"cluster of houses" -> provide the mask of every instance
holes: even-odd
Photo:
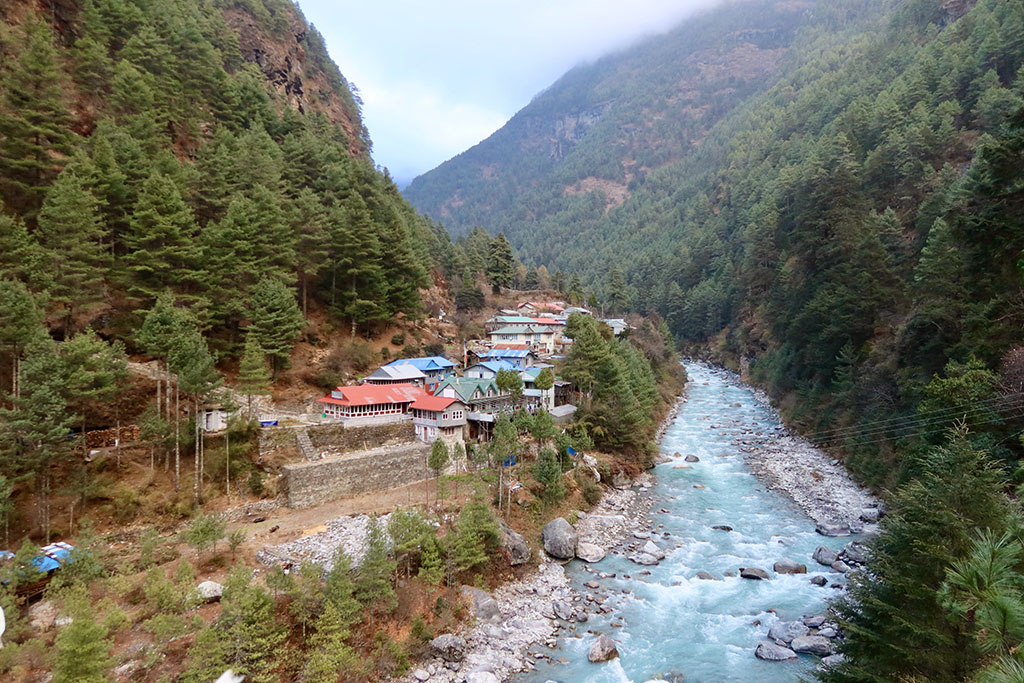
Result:
[[[563,335],[568,318],[574,313],[592,316],[591,311],[559,302],[525,302],[513,310],[503,310],[486,322],[487,338],[466,345],[461,364],[440,356],[399,359],[377,369],[356,385],[339,387],[320,400],[322,418],[339,420],[346,428],[411,421],[418,439],[430,443],[438,439],[448,442],[479,442],[491,440],[496,416],[520,408],[534,412],[544,407],[559,424],[569,422],[577,409],[571,403],[571,383],[556,378],[552,387],[540,389],[536,379],[545,368],[554,369],[553,363],[573,340]],[[523,383],[522,395],[515,404],[511,395],[498,387],[496,380],[501,370],[517,372]],[[617,337],[631,327],[623,319],[603,319]]]

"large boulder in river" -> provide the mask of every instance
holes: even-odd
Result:
[[[630,555],[627,559],[637,564],[648,566],[658,565],[659,561],[658,558],[650,554],[641,552]]]
[[[769,641],[763,641],[757,645],[755,652],[755,656],[760,659],[767,661],[784,661],[797,658],[796,652],[788,648]]]
[[[821,636],[811,635],[794,638],[790,644],[791,649],[796,652],[802,654],[811,654],[823,657],[830,655],[834,652],[834,646],[831,640]]]
[[[594,642],[591,646],[588,653],[588,660],[593,663],[606,662],[619,656],[615,643],[605,635],[601,634]]]
[[[832,522],[821,522],[816,525],[816,533],[829,537],[840,537],[849,536],[851,532],[849,524]]]
[[[856,541],[848,543],[839,554],[839,558],[849,563],[862,565],[867,564],[870,558],[870,551],[867,546]]]
[[[502,520],[498,520],[501,530],[503,549],[510,565],[515,566],[527,563],[532,555],[529,547],[523,536],[516,532],[506,523]]]
[[[834,550],[820,545],[813,553],[812,558],[821,565],[830,566],[838,559],[838,555]]]
[[[700,461],[699,457],[695,455],[691,454],[690,454],[685,457],[685,461],[689,463],[695,463]]]
[[[739,570],[740,577],[745,579],[762,580],[769,580],[770,577],[766,571],[758,568],[747,568],[741,567]]]
[[[772,625],[769,631],[768,636],[771,640],[783,642],[788,644],[796,638],[809,635],[809,628],[799,621],[787,622],[779,621]]]
[[[542,536],[544,550],[553,557],[564,560],[572,559],[575,555],[578,537],[577,533],[569,523],[563,518],[559,517],[549,522],[543,527]]]
[[[606,551],[598,545],[584,542],[578,542],[576,550],[576,556],[585,562],[592,563],[600,562],[606,556]]]
[[[430,643],[432,651],[446,661],[451,662],[458,662],[463,660],[465,656],[466,642],[461,636],[449,633],[441,635],[433,639]]]
[[[649,540],[642,546],[640,552],[651,555],[660,560],[665,558],[665,552],[658,547],[653,541]]]
[[[776,573],[781,574],[803,574],[807,573],[806,565],[789,559],[781,559],[773,564],[773,568]]]

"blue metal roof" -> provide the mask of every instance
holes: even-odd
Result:
[[[515,365],[505,360],[495,360],[491,361],[482,361],[476,364],[476,365],[484,367],[496,373],[502,370],[508,370],[513,371],[517,369]]]
[[[385,366],[393,366],[403,364],[411,364],[419,370],[424,371],[440,369],[446,369],[456,367],[455,363],[441,356],[433,356],[431,357],[409,358],[396,360],[389,363]]]
[[[509,358],[527,358],[531,352],[525,349],[490,349],[487,355],[488,358],[496,358],[500,359]]]

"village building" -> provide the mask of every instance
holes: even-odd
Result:
[[[570,404],[564,404],[555,407],[549,411],[551,413],[553,420],[556,425],[563,425],[571,423],[577,411],[577,407]]]
[[[377,369],[363,380],[364,384],[381,385],[410,383],[421,387],[426,383],[427,375],[409,362],[396,365],[387,365]]]
[[[466,368],[464,373],[464,377],[478,379],[495,379],[501,370],[518,372],[518,367],[512,363],[504,360],[489,360],[477,363]]]
[[[612,329],[613,335],[617,337],[626,331],[632,329],[632,326],[627,323],[625,319],[618,318],[620,319],[600,319],[600,321],[608,325]]]
[[[550,313],[557,314],[565,311],[564,306],[554,302],[525,302],[518,305],[518,311],[531,314]]]
[[[493,430],[493,424],[498,414],[513,410],[511,396],[500,391],[493,379],[482,379],[450,377],[442,382],[435,391],[436,396],[457,399],[467,406],[468,436],[469,440],[482,441],[490,440]]]
[[[431,443],[439,439],[450,444],[463,441],[466,427],[468,410],[466,404],[457,398],[441,396],[424,396],[410,405],[416,437],[423,442]]]
[[[523,369],[531,367],[535,365],[537,361],[535,353],[529,349],[527,344],[497,344],[480,359],[488,361],[505,361],[511,363],[518,369]]]
[[[507,326],[488,332],[488,337],[494,345],[508,343],[527,344],[532,348],[542,353],[551,354],[555,352],[556,344],[556,335],[561,338],[562,326],[557,326],[534,323],[526,326],[514,325]]]
[[[497,315],[492,317],[485,322],[485,331],[490,332],[505,327],[523,327],[536,324],[535,318],[521,315]]]
[[[522,370],[520,374],[523,381],[523,395],[526,405],[526,409],[532,412],[537,410],[542,407],[549,412],[555,408],[555,395],[554,386],[546,390],[542,390],[536,387],[536,381],[537,377],[544,368],[540,367],[536,367]]]
[[[388,363],[383,367],[395,367],[408,364],[414,367],[425,375],[424,386],[431,392],[441,380],[456,374],[458,364],[441,356],[422,357],[399,359]]]
[[[345,427],[353,427],[410,421],[409,406],[416,401],[429,395],[422,388],[409,384],[393,384],[391,385],[367,385],[338,387],[327,396],[317,401],[323,405],[322,416],[339,420]]]

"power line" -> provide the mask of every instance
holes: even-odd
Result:
[[[883,437],[881,438],[861,441],[845,444],[844,445],[848,447],[861,446],[892,440],[888,437]],[[924,429],[919,432],[921,434],[932,433],[943,430],[945,427],[941,426],[937,426],[929,429]],[[981,421],[974,423],[980,425],[1000,422],[1002,418],[997,418]],[[905,434],[904,437],[914,435],[912,434]]]

